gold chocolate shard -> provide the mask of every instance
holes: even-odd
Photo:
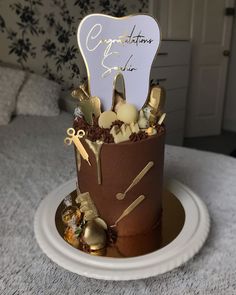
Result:
[[[93,125],[93,115],[97,118],[100,116],[101,112],[101,103],[99,98],[95,96],[90,98],[89,99],[80,101],[78,104],[82,113],[83,113],[85,119],[88,124]]]
[[[163,88],[158,85],[156,85],[151,88],[151,90],[148,104],[157,112],[158,111],[163,111],[163,110],[165,103],[165,92]]]
[[[138,124],[140,129],[145,129],[149,127],[149,121],[146,117],[143,110],[141,109],[139,113],[139,115]]]
[[[130,140],[129,139],[129,137],[132,133],[132,129],[131,131],[130,125],[126,124],[122,124],[122,126],[120,128],[117,126],[116,125],[112,127],[111,131],[110,129],[110,134],[112,134],[114,138],[114,142],[117,144],[122,142]]]
[[[90,196],[89,192],[85,192],[87,193],[82,193],[78,195],[75,201],[76,201],[76,203],[80,205],[80,210],[85,214],[84,218],[86,219],[84,220],[90,220],[98,217],[98,213],[96,207],[93,202]]]
[[[145,114],[148,115],[149,122],[151,126],[155,125],[158,119],[162,114],[164,109],[165,101],[165,92],[163,88],[158,85],[154,85],[151,89],[150,94],[147,105],[146,106],[144,109],[145,109]]]

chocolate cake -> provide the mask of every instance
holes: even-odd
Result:
[[[76,155],[78,179],[78,185],[81,192],[89,192],[92,199],[99,212],[101,218],[105,220],[108,226],[114,225],[116,221],[125,209],[136,199],[141,195],[145,196],[144,201],[131,213],[117,224],[117,231],[118,235],[123,236],[143,234],[158,225],[161,219],[162,205],[163,163],[164,165],[164,151],[165,131],[162,126],[158,126],[158,131],[155,135],[142,138],[137,137],[136,141],[128,141],[117,144],[113,143],[103,143],[101,149],[99,159],[100,163],[101,183],[98,183],[96,156],[84,139],[82,142],[88,153],[91,166],[88,165],[87,162],[80,159],[79,153],[76,149]],[[117,193],[125,191],[136,177],[148,163],[154,163],[150,169],[137,184],[126,193],[125,198],[121,200],[117,199]],[[76,129],[80,128],[76,119],[75,121]],[[133,136],[137,135],[133,132]]]

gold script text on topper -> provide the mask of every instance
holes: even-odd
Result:
[[[125,85],[127,102],[135,105],[138,110],[142,108],[146,101],[149,91],[149,80],[152,63],[160,43],[160,32],[158,24],[153,17],[146,15],[132,15],[125,17],[118,18],[100,14],[92,14],[85,17],[81,22],[79,26],[77,36],[80,50],[84,59],[87,68],[89,92],[91,96],[98,96],[101,100],[104,111],[111,109],[113,102],[113,95],[115,82],[118,75],[123,75]]]

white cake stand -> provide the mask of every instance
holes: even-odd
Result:
[[[64,197],[76,189],[76,178],[55,189],[42,201],[36,213],[34,224],[35,235],[39,245],[49,258],[59,265],[68,270],[77,274],[97,279],[112,280],[131,280],[145,278],[161,274],[171,270],[181,265],[194,256],[200,249],[208,236],[210,224],[210,218],[206,207],[200,198],[187,187],[176,180],[170,180],[166,181],[166,188],[178,198],[182,205],[185,211],[185,223],[179,235],[169,244],[157,251],[145,255],[129,258],[116,258],[93,256],[72,247],[59,235],[55,223],[55,214],[58,207]]]

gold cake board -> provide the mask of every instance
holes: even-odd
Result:
[[[165,189],[163,196],[163,212],[162,217],[161,224],[151,231],[145,234],[136,236],[126,237],[118,237],[115,244],[107,247],[105,251],[103,256],[112,257],[122,258],[127,257],[132,257],[142,255],[155,251],[165,246],[174,240],[178,235],[183,227],[185,218],[185,212],[180,202],[176,196],[172,193]],[[62,213],[64,209],[63,200],[58,207],[55,217],[55,221],[57,229],[61,237],[64,238],[64,234],[66,227],[62,220]],[[77,194],[75,190],[70,193],[73,203],[76,204],[75,201]]]
[[[64,198],[70,193],[75,200],[76,178],[59,187],[48,195],[41,203],[35,215],[34,229],[36,238],[42,250],[55,262],[62,267],[78,274],[99,279],[116,280],[127,280],[143,278],[157,275],[170,270],[184,263],[199,251],[207,237],[209,231],[210,223],[209,215],[206,207],[200,198],[187,187],[176,180],[167,180],[163,198],[163,214],[161,224],[154,230],[144,235],[129,237],[119,237],[114,245],[107,248],[104,256],[95,256],[75,248],[65,241],[63,237],[64,236],[65,226],[62,221],[61,214],[64,207],[63,202]]]

